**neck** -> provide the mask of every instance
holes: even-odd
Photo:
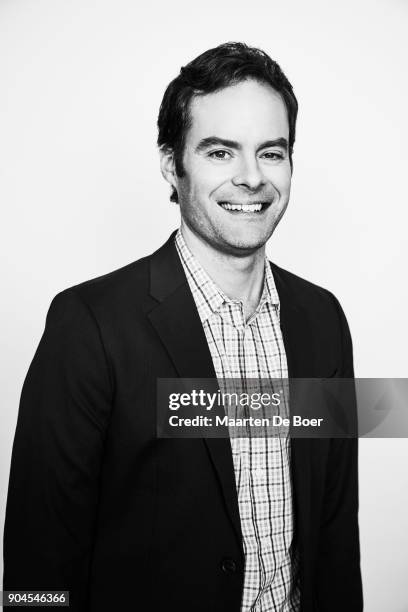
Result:
[[[243,302],[246,321],[253,314],[261,298],[264,280],[265,245],[255,251],[245,256],[234,256],[216,249],[203,240],[188,227],[182,220],[181,225],[181,231],[187,246],[218,287],[231,299],[237,299]]]

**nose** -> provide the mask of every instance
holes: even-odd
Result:
[[[260,187],[265,184],[265,179],[257,159],[252,157],[242,159],[238,170],[235,176],[233,177],[232,182],[235,186],[243,186],[252,191],[256,190]]]

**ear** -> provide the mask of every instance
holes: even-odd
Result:
[[[174,154],[172,149],[168,148],[161,148],[159,152],[160,154],[160,162],[161,172],[165,180],[175,189],[177,189],[177,180],[175,168]]]

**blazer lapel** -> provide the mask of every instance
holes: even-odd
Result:
[[[160,338],[181,378],[205,378],[214,380],[214,390],[218,389],[215,371],[203,328],[175,246],[173,233],[165,245],[152,255],[150,267],[150,293],[159,303],[147,316]],[[220,483],[228,512],[240,544],[242,539],[237,495],[230,440],[225,438],[221,439],[204,438],[205,443]]]
[[[314,340],[311,333],[307,314],[299,302],[299,298],[291,292],[281,274],[280,270],[272,265],[273,275],[280,300],[281,316],[281,329],[287,358],[289,378],[300,378],[313,377],[314,369]],[[291,445],[291,462],[294,496],[294,506],[298,544],[302,559],[305,559],[304,551],[307,546],[307,539],[310,532],[311,516],[311,465],[312,441],[307,438],[292,438]]]

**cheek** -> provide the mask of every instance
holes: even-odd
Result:
[[[207,208],[206,207],[210,206],[213,195],[216,192],[220,185],[220,181],[215,181],[210,179],[206,176],[201,175],[194,178],[196,179],[190,183],[190,198],[197,203],[199,202],[201,207]]]
[[[231,171],[219,164],[220,165],[205,163],[201,163],[193,166],[190,171],[190,180],[193,193],[199,194],[203,198],[209,197],[222,185],[227,181],[231,179]]]
[[[271,181],[274,186],[281,195],[287,195],[290,193],[291,181],[291,171],[289,163],[287,167],[276,168],[276,170],[271,177]]]
[[[186,175],[179,181],[178,190],[181,197],[180,199],[190,208],[192,207],[199,196],[200,188],[199,184],[193,175],[190,174]]]

